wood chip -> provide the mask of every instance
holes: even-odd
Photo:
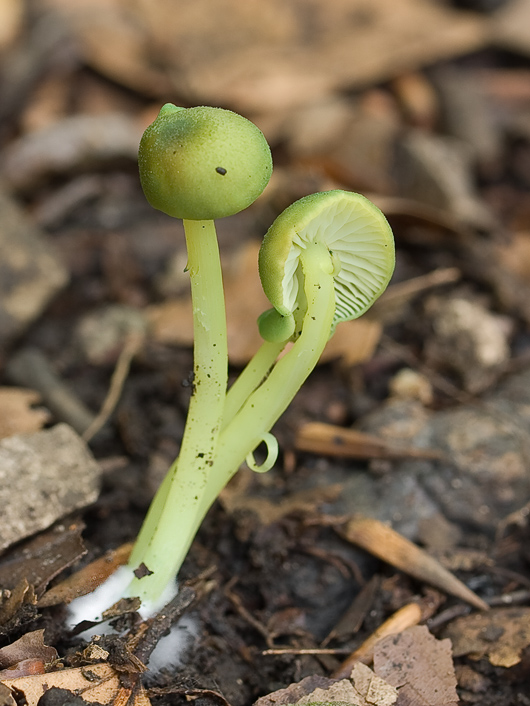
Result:
[[[420,458],[434,459],[443,457],[440,451],[420,448],[401,447],[396,443],[356,430],[318,422],[312,422],[306,424],[299,429],[296,436],[295,447],[299,451],[344,458],[373,459],[389,459]]]
[[[38,535],[17,545],[3,554],[0,563],[0,586],[5,589],[14,589],[23,579],[35,588],[37,596],[41,597],[50,581],[83,556],[86,552],[81,536],[85,524],[80,521],[72,521],[67,524],[57,524],[49,530]]]
[[[23,25],[24,15],[24,3],[20,0],[2,0],[0,3],[0,49],[4,50],[10,46],[18,36]]]
[[[398,569],[445,592],[455,596],[481,610],[488,610],[489,606],[436,560],[424,551],[386,525],[374,519],[359,516],[351,520],[346,526],[343,531],[344,536],[350,541]]]
[[[84,567],[50,589],[39,601],[39,607],[47,607],[61,603],[69,603],[74,599],[92,592],[100,585],[120,566],[126,563],[129,557],[133,544],[128,542],[114,550],[110,551]]]

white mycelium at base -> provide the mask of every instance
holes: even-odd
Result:
[[[76,599],[69,604],[68,623],[71,629],[83,621],[95,622],[102,620],[102,613],[124,596],[133,576],[132,570],[128,567],[121,567],[102,584],[91,593]],[[187,616],[173,626],[168,634],[160,639],[149,661],[149,672],[152,674],[165,667],[174,667],[180,665],[185,659],[185,652],[191,645],[197,633],[197,625],[191,617]],[[144,620],[152,617],[178,594],[178,585],[176,581],[167,587],[162,596],[155,602],[143,603],[138,612]],[[115,632],[112,627],[105,623],[88,629],[81,634],[86,640],[93,636]]]
[[[149,675],[154,675],[162,669],[167,668],[177,668],[186,662],[187,653],[198,636],[198,621],[192,616],[184,616],[176,624],[171,627],[170,632],[159,640],[149,659],[148,665]]]
[[[118,569],[102,584],[89,594],[76,599],[69,604],[69,616],[68,621],[70,626],[74,627],[82,621],[96,622],[101,620],[102,613],[122,598],[127,595],[127,590],[134,577],[133,572],[129,567],[123,566]],[[161,597],[156,601],[143,603],[138,611],[144,620],[153,616],[178,594],[178,586],[176,582],[167,586]]]
[[[132,570],[126,566],[122,566],[116,571],[100,586],[90,593],[72,601],[68,607],[68,624],[71,629],[83,621],[95,622],[101,620],[101,614],[124,596],[133,577]],[[186,616],[172,626],[168,634],[161,638],[153,651],[149,660],[149,674],[153,675],[165,667],[177,667],[185,661],[187,651],[191,646],[198,632],[197,622],[191,616]],[[167,587],[163,594],[156,602],[144,603],[138,611],[144,620],[153,617],[178,594],[178,585],[176,581]],[[80,635],[88,640],[94,635],[102,635],[115,632],[111,626],[105,623],[86,630]]]

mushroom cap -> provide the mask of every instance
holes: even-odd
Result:
[[[283,316],[279,313],[277,309],[273,308],[262,313],[258,318],[258,326],[260,334],[264,339],[270,342],[283,342],[289,340],[295,332],[295,320],[293,315]]]
[[[336,303],[333,327],[339,322],[356,318],[363,314],[385,290],[393,273],[395,262],[395,255],[393,235],[387,220],[378,208],[362,195],[342,190],[333,190],[309,195],[295,202],[278,216],[265,236],[259,253],[259,271],[264,291],[274,308],[283,316],[293,313],[298,306],[300,254],[310,242],[322,242],[328,247],[335,268],[334,281]]]
[[[193,220],[208,220],[232,215],[246,208],[262,193],[272,174],[272,160],[269,146],[260,130],[250,121],[234,112],[219,108],[202,106],[186,109],[166,103],[156,119],[145,131],[140,144],[138,160],[141,184],[147,199],[152,206],[174,217]]]

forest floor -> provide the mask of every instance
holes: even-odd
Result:
[[[248,3],[202,0],[178,8],[168,0],[126,3],[115,0],[5,0],[0,3],[0,510],[0,704],[184,704],[240,706],[336,701],[361,706],[479,704],[483,706],[530,705],[530,1],[455,3],[432,0],[343,0]],[[231,381],[260,345],[255,319],[267,306],[256,270],[260,239],[283,208],[307,193],[338,188],[363,193],[381,208],[394,230],[397,267],[391,285],[365,317],[339,326],[319,365],[274,429],[282,450],[274,469],[262,475],[242,468],[209,512],[179,576],[181,590],[164,614],[146,623],[127,602],[109,616],[122,632],[85,640],[67,624],[67,604],[125,561],[153,494],[179,450],[192,384],[192,324],[182,224],[150,208],[140,189],[136,162],[139,139],[164,103],[223,106],[241,113],[259,125],[272,147],[275,169],[269,187],[250,209],[217,223],[226,289]],[[174,659],[159,671],[144,666],[173,621],[183,646],[164,646]]]

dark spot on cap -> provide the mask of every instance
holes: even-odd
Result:
[[[227,170],[225,168],[221,167],[217,167],[216,170],[217,173],[223,176],[227,173]]]

